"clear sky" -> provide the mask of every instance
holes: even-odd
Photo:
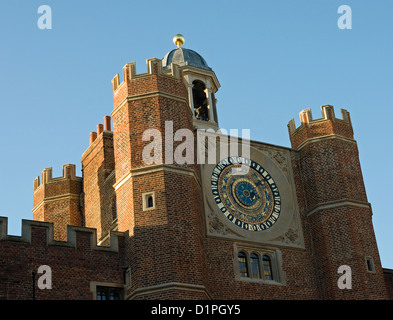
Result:
[[[53,177],[61,176],[63,164],[72,163],[77,165],[77,174],[81,175],[80,158],[89,143],[89,134],[112,110],[112,96],[111,79],[129,62],[136,62],[138,73],[146,72],[146,58],[161,58],[175,47],[171,40],[175,34],[182,33],[186,39],[185,47],[199,52],[214,70],[221,84],[217,97],[220,126],[227,129],[251,129],[251,139],[289,147],[287,124],[293,117],[299,126],[299,111],[311,107],[314,118],[321,118],[320,106],[327,104],[335,105],[336,115],[340,115],[340,107],[350,112],[360,153],[360,158],[368,199],[373,209],[373,221],[383,267],[393,268],[393,211],[391,201],[393,197],[393,125],[392,79],[393,75],[393,2],[389,0],[341,0],[233,1],[229,0],[169,1],[107,1],[2,0],[0,4],[0,120],[2,135],[1,156],[0,215],[9,217],[9,234],[21,234],[21,219],[32,219],[33,195],[33,180],[47,167],[53,167]],[[49,5],[52,10],[52,30],[39,30],[37,23],[40,16],[37,11],[41,5]],[[352,10],[352,29],[339,30],[337,22],[341,15],[337,11],[340,5],[349,5]]]

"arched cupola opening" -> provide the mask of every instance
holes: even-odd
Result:
[[[209,121],[208,99],[208,98],[205,91],[206,90],[206,86],[205,85],[202,81],[198,80],[194,80],[192,84],[193,84],[192,92],[193,98],[194,110],[195,118],[199,120],[208,121]]]

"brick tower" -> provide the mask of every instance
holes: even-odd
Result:
[[[71,164],[67,164],[63,166],[63,177],[52,178],[52,168],[47,168],[42,171],[42,184],[38,176],[34,181],[34,190],[33,201],[34,205],[33,212],[33,219],[40,221],[50,222],[54,224],[54,236],[55,240],[67,241],[67,225],[81,226],[82,222],[81,202],[82,184],[82,178],[76,176],[75,165]]]
[[[182,71],[174,64],[170,70],[164,70],[160,59],[149,59],[147,63],[147,73],[137,75],[134,62],[127,64],[123,69],[123,82],[120,83],[118,74],[113,80],[113,89],[114,109],[112,113],[113,121],[113,133],[116,182],[114,186],[116,194],[118,231],[128,231],[126,263],[131,275],[131,285],[126,294],[132,299],[148,298],[185,299],[196,298],[207,299],[204,280],[203,246],[204,232],[202,221],[201,189],[197,164],[193,163],[178,164],[173,159],[173,152],[182,141],[173,142],[176,130],[185,129],[193,132],[193,115],[189,106],[187,89],[184,83]],[[146,163],[143,157],[144,149],[153,141],[157,143],[153,163]],[[190,138],[193,144],[194,134]]]
[[[354,139],[352,126],[349,114],[346,110],[341,110],[342,119],[335,118],[333,107],[329,105],[321,106],[323,118],[313,120],[310,109],[303,110],[300,114],[301,125],[297,129],[292,119],[288,125],[292,147],[298,151],[299,159],[299,168],[304,190],[307,215],[311,233],[317,276],[322,299],[372,299],[385,298],[383,274],[372,223],[372,210],[367,198],[359,160],[357,144]],[[343,264],[350,267],[352,278],[352,290],[339,289],[337,282],[340,275],[338,271]]]

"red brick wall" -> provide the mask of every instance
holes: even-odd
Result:
[[[205,285],[204,277],[207,272],[203,268],[202,244],[201,240],[203,236],[201,228],[202,224],[201,217],[200,195],[196,191],[196,182],[193,177],[175,173],[161,171],[155,174],[138,176],[133,179],[135,205],[134,210],[135,226],[133,236],[130,240],[130,250],[128,258],[133,278],[131,291],[141,287],[150,286],[173,282],[178,282],[197,285]],[[142,212],[141,202],[137,201],[145,191],[154,191],[157,200],[156,209]]]
[[[388,294],[389,299],[392,300],[393,300],[393,270],[389,269],[384,269],[384,277]]]
[[[33,226],[27,226],[31,233],[31,242],[26,239],[27,233],[21,235],[23,237],[7,237],[0,233],[0,298],[12,300],[29,300],[33,299],[32,272],[36,272],[35,285],[35,299],[40,300],[75,300],[94,299],[89,285],[91,281],[116,283],[120,284],[124,283],[123,271],[121,267],[123,262],[124,239],[120,234],[116,235],[119,244],[115,251],[95,249],[95,245],[91,240],[93,234],[91,230],[83,228],[75,233],[76,243],[55,242],[47,243],[47,237],[49,230],[49,224],[33,222]],[[41,274],[36,273],[41,265],[46,265],[51,268],[52,276],[52,289],[39,289],[37,282]]]
[[[355,142],[349,142],[336,138],[338,139],[328,139],[313,143],[304,147],[300,150],[303,184],[307,200],[306,207],[310,210],[321,203],[337,200],[346,199],[367,202],[367,198],[360,165],[357,146]]]
[[[69,225],[80,226],[82,221],[81,216],[79,201],[80,202],[79,196],[78,198],[69,197],[63,200],[58,200],[47,203],[43,205],[44,217],[42,221],[54,223],[54,235],[56,240],[66,241],[67,236],[67,226]]]
[[[372,225],[370,210],[366,208],[353,207],[349,206],[340,207],[322,210],[313,214],[309,219],[311,223],[313,244],[314,246],[316,262],[316,267],[319,272],[320,288],[322,297],[326,299],[382,299],[386,298],[382,268]],[[352,279],[352,290],[340,290],[337,285],[338,276],[337,271],[340,265],[347,265],[351,267]],[[376,272],[368,272],[366,262],[368,256],[373,257]]]
[[[227,241],[215,239],[208,239],[207,241],[209,280],[208,290],[215,299],[233,299],[270,300],[278,299],[282,300],[289,299],[318,299],[319,295],[318,288],[315,284],[316,279],[314,273],[314,269],[311,257],[312,257],[311,249],[299,250],[281,249],[283,259],[282,264],[286,279],[285,285],[279,284],[268,284],[261,282],[253,282],[246,279],[236,279],[234,264],[238,262],[236,260],[232,241]]]

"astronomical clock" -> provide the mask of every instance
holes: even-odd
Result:
[[[201,165],[203,191],[204,197],[206,229],[209,236],[234,239],[257,244],[266,244],[295,247],[304,247],[300,220],[297,203],[289,149],[266,144],[253,142],[250,147],[249,155],[220,157],[221,147],[217,145],[216,152],[217,163],[206,163]]]

